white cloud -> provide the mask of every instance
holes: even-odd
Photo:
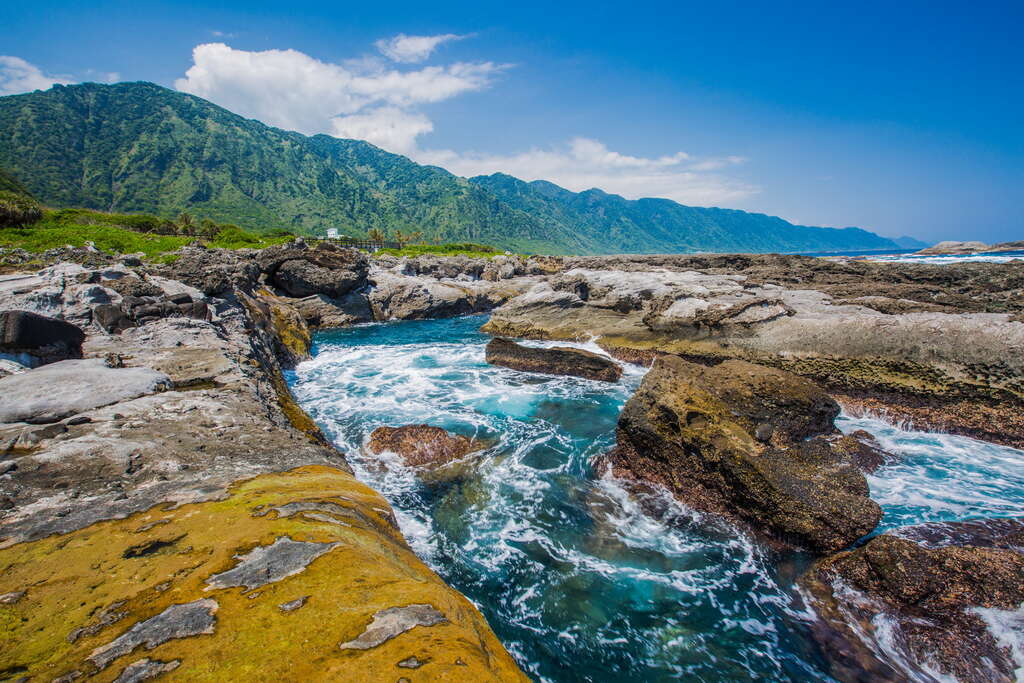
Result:
[[[384,106],[407,108],[420,104],[438,102],[460,94],[485,88],[504,67],[490,62],[466,63],[426,67],[410,71],[375,66],[372,60],[335,64],[321,61],[295,50],[270,50],[258,52],[237,50],[222,43],[196,45],[193,51],[193,66],[174,85],[180,90],[206,98],[238,113],[255,118],[269,124],[310,134],[333,131],[335,117],[352,115],[372,108]]]
[[[528,181],[543,179],[574,191],[597,188],[632,199],[644,197],[663,197],[685,204],[716,205],[738,202],[760,191],[758,187],[708,171],[742,163],[745,159],[738,157],[694,160],[684,152],[653,158],[629,156],[611,150],[604,144],[596,140],[579,137],[558,148],[536,149],[514,155],[462,154],[449,150],[415,150],[410,156],[418,162],[441,166],[458,175],[471,176],[503,172]]]
[[[55,84],[69,84],[74,82],[66,77],[49,75],[45,74],[36,66],[18,57],[12,56],[0,56],[0,95],[7,95],[48,89]]]
[[[378,40],[374,44],[381,53],[393,61],[404,63],[412,63],[421,62],[427,59],[437,47],[446,42],[460,40],[467,36],[452,34],[446,34],[430,36],[411,36],[404,34],[400,34],[391,38]]]
[[[433,123],[423,114],[405,111],[396,107],[381,107],[360,113],[346,116],[336,117],[331,120],[331,134],[337,137],[365,140],[384,149],[401,154],[409,154],[415,151],[417,136],[433,131]]]
[[[86,70],[85,75],[88,80],[99,82],[110,83],[110,84],[118,82],[121,80],[121,73],[116,71],[106,72],[98,71],[90,68]]]
[[[441,166],[458,175],[469,176],[503,172],[528,180],[545,179],[577,192],[595,187],[630,198],[663,197],[691,205],[732,205],[758,192],[759,188],[723,174],[746,160],[742,156],[693,157],[683,151],[655,157],[635,156],[610,149],[602,141],[578,136],[559,146],[506,155],[431,149],[419,143],[419,137],[434,131],[433,121],[420,110],[423,106],[487,87],[506,66],[490,62],[454,63],[445,66],[405,67],[392,65],[377,57],[362,57],[332,64],[294,50],[243,51],[218,43],[198,45],[193,52],[194,65],[175,84],[178,89],[206,98],[231,110],[269,124],[309,134],[321,133],[370,141],[386,150],[406,155],[419,162]],[[409,62],[417,55],[426,56],[440,43],[454,36],[400,37],[376,44],[386,55]],[[395,42],[430,38],[416,45]]]

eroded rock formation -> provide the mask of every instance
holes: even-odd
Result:
[[[877,412],[927,428],[937,428],[1010,445],[1024,445],[1024,324],[1023,320],[1024,264],[966,264],[956,267],[831,262],[803,257],[733,255],[715,256],[599,257],[569,260],[564,271],[546,278],[496,309],[483,330],[495,335],[541,339],[592,339],[620,359],[649,364],[658,355],[673,354],[705,364],[738,359],[779,368],[814,379],[853,412]]]
[[[739,361],[727,361],[715,367],[704,367],[676,357],[659,358],[622,411],[617,428],[617,443],[609,462],[618,474],[664,485],[686,504],[742,521],[785,542],[821,552],[843,549],[874,529],[881,517],[881,509],[869,498],[866,479],[847,453],[826,437],[835,433],[833,422],[840,407],[811,381],[782,371]]]
[[[283,678],[384,680],[412,662],[425,679],[526,680],[474,607],[417,559],[401,537],[388,502],[352,477],[347,463],[293,400],[280,370],[309,356],[310,333],[305,319],[256,264],[235,254],[192,250],[175,263],[186,282],[122,264],[90,268],[64,262],[31,274],[0,277],[0,308],[36,312],[84,331],[80,360],[63,360],[0,378],[0,613],[5,627],[0,673],[17,678],[64,681],[98,674],[106,680],[141,681],[168,672],[187,679]],[[119,309],[133,324],[104,326],[101,305]],[[133,299],[152,297],[161,314],[137,314]],[[202,317],[179,313],[185,295],[207,311]]]

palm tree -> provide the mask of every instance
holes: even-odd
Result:
[[[195,221],[191,214],[183,212],[178,216],[177,224],[179,232],[184,235],[193,235],[195,231]]]
[[[383,242],[386,238],[385,233],[378,228],[373,228],[367,232],[367,236],[370,241]]]

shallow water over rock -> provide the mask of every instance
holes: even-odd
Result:
[[[403,531],[418,554],[452,585],[476,603],[519,664],[536,680],[648,681],[687,678],[706,681],[767,680],[829,680],[826,656],[811,638],[807,622],[814,617],[792,584],[810,559],[802,555],[774,556],[729,526],[658,494],[637,502],[613,480],[596,476],[591,461],[614,445],[614,428],[622,405],[639,384],[645,370],[625,365],[623,379],[615,384],[577,378],[527,374],[485,364],[486,336],[478,333],[482,317],[380,324],[319,333],[315,340],[314,359],[300,365],[290,378],[297,399],[348,456],[359,477],[379,490],[394,504]],[[906,458],[869,476],[873,495],[886,509],[882,528],[924,521],[1024,514],[1024,481],[1010,463],[1022,453],[963,439],[901,432],[874,421],[842,418],[840,426],[849,432],[862,427],[879,435],[886,447]],[[442,468],[413,470],[387,454],[369,455],[364,444],[375,427],[427,423],[492,444]],[[954,464],[963,459],[978,461],[963,473]],[[994,472],[1007,474],[1006,483],[989,480]]]

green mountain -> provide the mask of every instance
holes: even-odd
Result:
[[[575,193],[545,181],[526,182],[499,172],[492,175],[474,177],[471,181],[489,190],[512,207],[525,211],[546,225],[569,225],[574,233],[586,236],[588,246],[596,252],[667,253],[700,251],[739,252],[868,250],[894,248],[894,242],[859,228],[825,228],[794,225],[777,217],[737,210],[685,206],[671,200],[651,198],[630,200],[595,189]]]
[[[423,166],[360,141],[283,131],[236,115],[205,100],[148,83],[124,83],[113,85],[83,84],[0,98],[0,163],[44,204],[53,207],[77,207],[120,212],[148,212],[171,218],[183,211],[256,230],[282,228],[308,233],[334,227],[348,235],[364,235],[369,229],[420,231],[429,238],[453,242],[475,241],[515,250],[554,253],[847,250],[894,248],[893,242],[854,227],[841,230],[795,226],[778,218],[732,210],[693,208],[662,199],[627,200],[595,190],[576,194],[546,182],[526,183],[502,174],[466,180],[437,167]]]

